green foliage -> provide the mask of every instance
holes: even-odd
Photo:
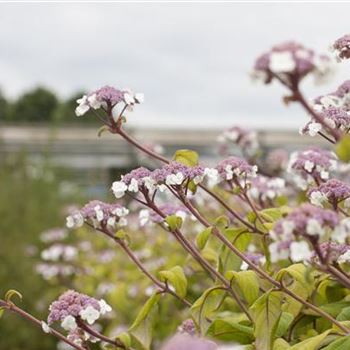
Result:
[[[341,160],[345,162],[349,162],[350,160],[350,136],[348,135],[346,135],[337,143],[336,148],[336,153],[340,160]]]
[[[261,350],[270,350],[273,344],[278,324],[281,314],[281,308],[282,296],[280,292],[274,292],[270,291],[262,295],[251,307],[253,313],[254,323],[254,327],[255,343],[256,349]]]
[[[44,88],[39,87],[32,91],[26,93],[19,98],[13,106],[11,114],[11,120],[14,121],[47,122],[53,120],[55,110],[58,105],[58,101],[55,95],[50,91]]]
[[[184,150],[178,150],[176,151],[174,156],[173,159],[178,162],[191,167],[196,166],[198,163],[199,157],[197,152],[190,150],[182,149]]]
[[[169,283],[174,287],[177,294],[181,297],[185,297],[187,293],[187,280],[182,268],[179,266],[175,266],[169,270],[161,271],[159,273],[160,279],[165,282]]]

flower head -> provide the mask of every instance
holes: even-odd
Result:
[[[178,334],[171,338],[161,349],[164,350],[180,350],[178,349],[185,350],[216,350],[218,345],[209,340],[190,335],[185,333],[183,334]]]
[[[338,203],[350,197],[350,186],[346,183],[336,179],[331,179],[317,187],[309,190],[308,195],[310,200],[312,204],[319,206],[323,206],[324,203],[327,202],[331,203],[335,208]]]
[[[281,178],[270,178],[263,176],[259,175],[252,179],[250,188],[248,191],[252,198],[259,201],[262,204],[268,204],[276,198],[284,194],[285,190],[285,180]]]
[[[329,151],[316,148],[311,148],[305,151],[295,152],[291,154],[287,169],[290,174],[293,175],[293,179],[298,186],[299,187],[304,190],[311,184],[326,181],[329,177],[330,172],[335,170],[337,166],[337,158],[335,154]]]
[[[100,312],[100,307],[99,303],[96,299],[72,290],[69,290],[61,295],[58,299],[51,304],[49,309],[50,311],[48,318],[48,324],[50,325],[56,321],[65,321],[64,325],[67,325],[68,329],[73,327],[73,319],[79,317],[81,312],[87,308],[90,307],[94,308],[97,312]],[[68,315],[70,317],[67,319]]]
[[[350,34],[347,34],[343,36],[335,41],[331,47],[331,50],[335,52],[336,56],[336,57],[339,61],[343,59],[347,59],[350,58]]]
[[[350,250],[350,246],[346,244],[342,244],[334,242],[328,241],[320,244],[318,250],[323,260],[333,264],[334,263],[338,262],[338,259]],[[317,253],[313,253],[313,257],[312,258],[318,262],[319,258],[316,254]]]
[[[109,86],[105,86],[87,95],[85,95],[81,98],[77,100],[78,105],[75,111],[77,116],[81,116],[88,112],[91,108],[92,109],[96,110],[102,107],[107,108],[113,109],[118,104],[122,103],[126,106],[133,106],[131,105],[142,103],[144,99],[143,94],[138,93],[134,93],[129,89],[124,89],[120,90]]]
[[[229,157],[218,164],[216,168],[221,179],[225,181],[238,181],[244,188],[250,180],[255,177],[258,169],[256,165],[253,166],[247,163],[244,159],[237,157]]]
[[[125,216],[128,216],[129,210],[123,207],[118,204],[111,204],[96,200],[93,200],[86,204],[83,208],[67,217],[67,226],[71,228],[75,227],[80,227],[85,222],[89,223],[99,228],[107,227],[114,228],[118,226],[125,226],[127,223]],[[79,217],[79,223],[73,218]]]
[[[289,85],[293,79],[299,81],[312,72],[316,78],[323,78],[330,73],[330,59],[324,55],[318,55],[313,50],[305,48],[302,44],[290,41],[275,46],[269,51],[260,56],[255,62],[254,71],[254,76],[262,80],[266,83],[270,83],[273,79],[277,77],[286,84]]]

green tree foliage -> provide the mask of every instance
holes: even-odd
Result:
[[[11,121],[17,121],[40,122],[47,122],[53,120],[54,114],[59,102],[55,94],[49,90],[42,87],[38,87],[33,90],[26,93],[19,97],[17,101],[14,104],[11,113]]]

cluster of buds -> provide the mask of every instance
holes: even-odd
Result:
[[[68,339],[81,346],[86,340],[95,340],[95,338],[91,339],[91,335],[83,327],[84,324],[92,325],[103,315],[111,311],[111,308],[103,299],[99,300],[77,292],[72,290],[69,290],[63,294],[55,301],[49,307],[50,312],[48,316],[47,324],[43,324],[44,331],[50,332],[49,325],[59,321],[62,328],[69,332]]]
[[[317,206],[323,207],[327,203],[331,204],[334,209],[337,209],[339,203],[344,201],[344,206],[348,208],[350,205],[350,186],[346,183],[342,181],[335,179],[331,179],[317,187],[312,189],[308,191],[308,196],[311,203]]]
[[[332,69],[332,63],[329,57],[325,55],[318,55],[313,50],[305,48],[303,45],[295,42],[286,42],[279,45],[272,47],[272,49],[262,55],[256,60],[254,68],[253,77],[263,81],[267,84],[271,82],[274,78],[278,79],[288,86],[292,86],[295,82],[297,83],[306,76],[312,73],[318,81],[321,81],[331,73]]]
[[[124,89],[120,90],[109,86],[105,86],[87,95],[82,96],[81,98],[77,100],[78,105],[76,108],[75,112],[77,116],[81,116],[88,112],[90,109],[97,110],[101,108],[105,110],[112,110],[113,108],[121,103],[126,107],[131,107],[136,104],[142,103],[144,99],[143,94],[139,93],[134,93],[129,89]]]
[[[257,133],[254,131],[236,126],[228,129],[218,136],[218,140],[221,144],[220,153],[223,154],[227,154],[229,145],[232,144],[237,146],[241,149],[242,153],[248,156],[255,156],[259,148],[259,144],[258,140]]]
[[[256,200],[263,207],[267,205],[271,205],[273,202],[273,200],[279,197],[284,194],[286,189],[285,182],[284,178],[273,177],[271,178],[259,175],[252,180],[250,189],[248,191],[252,199]]]
[[[334,211],[320,208],[309,204],[304,204],[290,213],[285,218],[281,219],[276,223],[274,229],[269,233],[274,242],[270,244],[269,248],[272,262],[289,258],[294,262],[307,261],[312,257],[312,251],[309,245],[318,244],[319,240],[335,229],[339,223],[338,215]]]
[[[329,179],[330,172],[336,170],[337,166],[337,156],[332,152],[316,148],[311,148],[305,151],[293,152],[291,155],[287,168],[287,172],[292,175],[292,179],[299,188],[306,190],[309,185],[319,184]]]
[[[117,227],[122,227],[126,225],[127,221],[126,217],[130,211],[128,209],[118,204],[111,204],[96,200],[91,201],[78,211],[74,212],[66,218],[66,226],[69,228],[78,228],[82,226],[85,222],[92,225],[96,228],[107,228],[114,229]]]
[[[232,156],[222,161],[218,164],[216,168],[218,172],[221,181],[225,181],[229,183],[232,188],[238,186],[244,189],[248,188],[248,184],[250,184],[251,180],[257,176],[258,167],[255,165],[251,165],[247,163],[244,159],[237,157]]]

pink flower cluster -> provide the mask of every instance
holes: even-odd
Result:
[[[289,41],[275,46],[269,51],[263,54],[256,60],[254,68],[254,77],[262,80],[266,83],[270,83],[276,77],[288,85],[292,84],[292,81],[299,81],[307,75],[313,73],[316,78],[323,78],[330,73],[330,59],[324,55],[317,55],[313,50],[306,48],[302,45],[293,41]]]
[[[235,183],[239,183],[241,187],[246,187],[247,183],[253,178],[257,176],[257,171],[258,169],[256,165],[253,166],[247,163],[244,159],[237,157],[232,156],[222,161],[218,164],[216,168],[221,179],[221,180]]]
[[[337,166],[337,156],[331,151],[315,148],[311,148],[304,151],[294,152],[292,153],[286,170],[292,175],[292,179],[299,188],[306,190],[308,186],[315,183],[318,184],[329,179],[330,172],[336,170]]]
[[[66,224],[68,228],[77,228],[82,226],[86,222],[92,225],[96,228],[103,228],[108,227],[112,229],[118,226],[125,226],[127,223],[127,219],[124,217],[128,215],[129,210],[125,208],[118,204],[111,204],[96,200],[93,200],[88,203],[82,208],[80,210],[73,213],[66,218]]]
[[[251,184],[249,191],[248,191],[252,199],[256,200],[262,206],[266,205],[273,203],[273,200],[285,193],[285,181],[283,178],[273,177],[267,177],[260,175],[256,176],[258,177],[252,179]]]
[[[342,181],[335,179],[331,179],[317,187],[312,189],[308,191],[308,196],[312,204],[322,207],[327,202],[331,204],[333,208],[337,208],[337,205],[341,202],[350,198],[350,186],[346,183]],[[347,207],[350,204],[349,201],[346,204]]]
[[[109,86],[105,86],[87,95],[82,96],[81,98],[77,100],[78,105],[76,108],[75,112],[77,116],[81,116],[88,112],[91,109],[96,110],[100,108],[108,109],[112,110],[114,107],[120,103],[124,103],[125,106],[132,106],[136,104],[142,103],[144,99],[143,94],[138,93],[134,94],[131,90],[127,89],[120,90]]]
[[[339,61],[343,59],[347,59],[350,58],[350,34],[347,34],[343,36],[335,41],[331,47],[331,50],[335,52],[336,56],[336,57]]]
[[[316,242],[321,238],[325,236],[327,232],[335,229],[339,223],[339,217],[334,211],[324,209],[308,204],[304,204],[294,210],[284,218],[280,220],[275,224],[274,229],[270,232],[271,238],[275,241],[269,246],[272,262],[285,259],[289,257],[295,262],[308,260],[312,257],[312,252],[307,241]]]

